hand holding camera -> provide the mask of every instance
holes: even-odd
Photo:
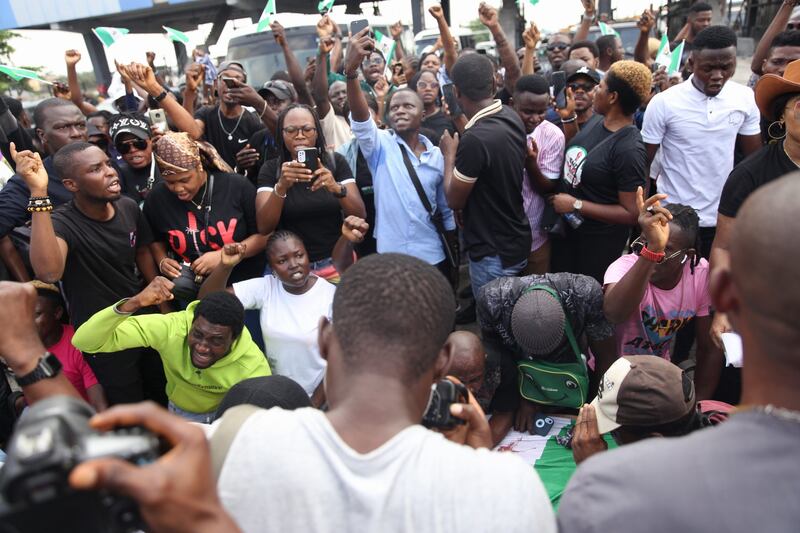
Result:
[[[441,431],[448,440],[475,448],[492,448],[492,439],[490,427],[483,411],[472,393],[456,378],[451,375],[433,385],[430,401],[422,420],[423,426]]]

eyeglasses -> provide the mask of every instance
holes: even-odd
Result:
[[[428,83],[423,81],[419,81],[416,85],[417,89],[425,89],[430,88],[438,91],[439,85],[440,84],[436,82],[432,82]]]
[[[366,66],[379,65],[384,64],[384,59],[380,56],[375,56],[373,57],[365,58],[362,62],[362,66]]]
[[[632,242],[630,246],[632,251],[637,255],[641,254],[643,248],[646,247],[647,243],[642,234],[638,237]],[[665,263],[682,255],[686,256],[686,250],[682,249],[664,257],[659,263]],[[681,264],[686,260],[682,259]]]
[[[317,128],[313,126],[306,125],[301,127],[291,126],[283,128],[283,135],[291,137],[297,136],[298,133],[302,131],[304,136],[309,136],[313,133],[317,133]]]
[[[117,150],[120,154],[124,155],[130,152],[132,148],[136,148],[138,150],[142,150],[147,149],[148,141],[143,139],[136,139],[134,140],[124,141],[115,144]]]
[[[549,51],[562,50],[566,49],[570,46],[569,45],[565,43],[555,43],[551,44],[548,44],[546,49]]]
[[[595,84],[591,83],[579,83],[574,82],[566,85],[574,91],[581,90],[587,93],[594,89]]]

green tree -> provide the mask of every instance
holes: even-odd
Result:
[[[5,64],[10,64],[11,60],[11,54],[15,53],[15,48],[10,44],[11,39],[21,36],[19,34],[10,30],[0,30],[0,63]],[[24,79],[17,81],[5,75],[0,75],[0,93],[15,94],[18,96],[24,91],[28,89],[27,80]],[[42,67],[24,66],[19,67],[28,69],[38,73]]]

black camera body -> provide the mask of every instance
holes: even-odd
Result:
[[[175,298],[189,302],[196,299],[203,278],[196,275],[189,264],[182,263],[180,275],[172,280],[174,285],[172,292]]]
[[[468,400],[468,392],[466,388],[463,384],[454,382],[447,379],[442,379],[433,385],[430,399],[422,420],[422,425],[428,428],[434,429],[449,430],[454,428],[460,424],[465,424],[465,421],[455,417],[450,412],[450,406],[455,403],[466,403]]]
[[[159,438],[143,428],[133,427],[100,433],[88,427],[88,419],[95,414],[93,409],[78,399],[66,396],[56,396],[37,403],[23,413],[9,442],[7,460],[0,474],[0,530],[26,532],[52,531],[67,532],[126,532],[139,530],[143,528],[136,504],[132,500],[101,491],[76,491],[69,486],[68,477],[72,469],[81,462],[104,457],[115,457],[137,464],[154,462],[160,455]]]

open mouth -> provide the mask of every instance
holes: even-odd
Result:
[[[111,192],[120,192],[121,190],[121,186],[119,180],[115,180],[111,182],[111,184],[106,188]]]
[[[290,279],[294,280],[295,281],[299,281],[303,279],[304,275],[302,271],[299,271],[295,272],[290,275]]]
[[[197,368],[205,368],[209,367],[212,363],[212,359],[210,355],[206,355],[195,353],[197,352],[192,352],[191,356],[192,364]]]

